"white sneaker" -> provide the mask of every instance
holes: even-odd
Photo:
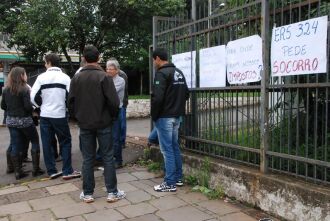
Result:
[[[55,173],[50,175],[49,178],[51,179],[55,179],[61,176],[62,176],[63,172],[62,174],[62,171]]]
[[[126,195],[124,191],[117,189],[119,190],[115,193],[111,192],[113,193],[108,193],[107,199],[107,203],[108,202],[110,203],[115,202],[121,199],[125,198]]]
[[[81,192],[80,197],[80,199],[84,201],[86,203],[90,203],[94,202],[94,199],[92,195],[85,195],[84,192]]]
[[[176,186],[174,185],[167,185],[167,183],[165,182],[161,183],[160,185],[156,185],[154,186],[154,190],[158,192],[176,192]]]
[[[73,171],[71,174],[65,175],[62,176],[63,179],[66,180],[77,178],[80,178],[81,176],[81,172],[79,171]]]

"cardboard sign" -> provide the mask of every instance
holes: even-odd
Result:
[[[327,15],[322,17],[316,18],[284,26],[273,28],[271,47],[271,69],[273,77],[279,76],[300,75],[304,74],[325,73],[327,72],[327,58],[326,54],[327,46],[327,27],[328,19]]]
[[[220,46],[212,47],[211,48],[201,49],[199,53],[200,57],[200,67],[199,65],[200,73],[200,87],[225,87],[226,85],[226,48],[225,44]]]
[[[196,51],[191,51],[193,52],[187,52],[179,54],[172,55],[172,62],[176,67],[182,71],[186,79],[187,84],[188,88],[195,88],[196,86],[196,64],[195,66],[196,60]]]
[[[262,57],[262,40],[259,35],[256,35],[240,39],[233,41],[228,42],[226,49],[227,61],[227,77],[229,84],[240,84],[252,82],[256,82],[261,80],[261,76],[260,73],[263,68]]]

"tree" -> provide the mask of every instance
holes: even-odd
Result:
[[[29,60],[40,60],[45,53],[49,51],[64,53],[69,63],[72,61],[68,55],[68,50],[73,50],[81,54],[83,49],[86,44],[93,44],[102,52],[104,52],[105,57],[114,56],[121,58],[128,64],[140,68],[146,69],[149,66],[144,64],[140,66],[141,60],[147,62],[148,52],[148,48],[151,43],[152,23],[152,16],[156,15],[171,16],[181,11],[185,7],[184,0],[165,0],[161,1],[145,0],[38,0],[24,0],[19,1],[8,1],[9,10],[7,10],[6,19],[7,23],[0,26],[3,30],[11,35],[10,41],[10,45],[17,45]]]

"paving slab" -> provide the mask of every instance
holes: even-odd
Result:
[[[138,188],[128,183],[118,183],[117,185],[118,189],[125,191],[126,193],[129,192],[138,190]],[[106,191],[106,187],[102,187],[102,189],[105,193]]]
[[[117,169],[116,170],[117,175],[118,174],[125,173],[129,173],[137,171],[134,167],[125,167]]]
[[[31,207],[29,205],[26,201],[22,202],[21,202],[4,205],[0,206],[0,216],[12,215],[24,213],[32,211]]]
[[[153,214],[149,214],[145,215],[129,219],[124,220],[126,221],[161,221],[161,219]]]
[[[139,189],[134,186],[128,183],[120,183],[117,185],[120,190],[124,190],[126,193],[129,192],[138,190]]]
[[[133,165],[135,166],[130,167],[136,171],[148,171],[148,168],[146,167],[141,166],[137,165]]]
[[[130,205],[122,207],[116,208],[116,210],[117,210],[124,215],[129,218],[133,218],[135,217],[144,215],[153,213],[158,210],[157,209],[151,205],[147,203],[141,203],[134,205]]]
[[[8,198],[4,196],[0,196],[0,207],[1,205],[5,205],[9,204],[9,202]]]
[[[183,200],[186,201],[186,202],[191,204],[200,202],[205,201],[209,200],[208,199],[206,196],[201,193],[197,192],[185,192],[177,194],[177,198],[178,197]]]
[[[156,178],[150,180],[158,184],[162,183],[164,180],[164,178],[163,177],[160,177]]]
[[[143,190],[152,195],[156,197],[161,197],[165,196],[177,194],[174,192],[156,192],[153,188],[153,186],[148,185],[144,183],[141,181],[130,181],[132,182],[128,182],[132,185],[137,187],[138,188]]]
[[[59,178],[58,179],[48,180],[35,182],[29,183],[26,185],[31,189],[37,189],[45,187],[52,186],[60,184],[64,183],[63,182],[63,180]]]
[[[6,188],[0,190],[0,196],[3,195],[14,193],[25,191],[27,191],[30,189],[26,186],[18,186],[14,187]]]
[[[224,216],[221,216],[220,219],[222,221],[231,221],[235,220],[244,221],[255,221],[257,220],[241,212],[238,213],[228,214]]]
[[[83,190],[79,190],[75,191],[66,193],[68,195],[76,202],[78,203],[83,201],[80,199],[80,195],[82,191]]]
[[[81,216],[74,216],[76,217],[71,217],[66,220],[68,221],[87,221]]]
[[[120,173],[122,174],[117,174],[117,181],[118,183],[122,183],[132,181],[138,180],[139,179],[134,176],[128,173]]]
[[[156,183],[152,181],[149,179],[147,180],[140,180],[140,182],[147,185],[152,187],[159,184],[161,183]]]
[[[220,200],[208,200],[210,201],[206,201],[197,203],[197,205],[201,206],[201,207],[219,215],[222,216],[226,214],[237,212],[241,211],[240,210],[240,209],[234,206],[224,202]]]
[[[89,205],[91,205],[97,210],[99,210],[110,209],[124,206],[131,205],[131,204],[128,200],[124,199],[122,199],[116,202],[112,203],[108,203],[106,200],[106,198],[96,198],[94,202]]]
[[[60,194],[62,193],[71,192],[79,190],[76,186],[71,183],[67,183],[63,184],[53,186],[47,187],[46,186],[47,191],[52,195]]]
[[[50,196],[49,195],[48,191],[44,188],[42,188],[40,189],[31,190],[29,191],[19,192],[7,195],[7,197],[10,203],[13,203],[22,201],[26,201],[30,200],[35,199],[46,197]]]
[[[130,201],[130,202],[134,204],[139,203],[141,202],[150,200],[152,197],[151,195],[142,190],[138,190],[136,191],[128,192],[126,196],[126,199]]]
[[[140,171],[136,172],[133,172],[130,174],[136,177],[141,180],[155,178],[155,174],[153,173],[151,173],[147,171]]]
[[[174,209],[163,211],[159,211],[155,214],[160,217],[165,221],[182,220],[196,221],[200,221],[207,220],[212,218],[211,216],[191,206],[184,206],[186,207],[182,207]]]
[[[36,211],[22,214],[14,215],[11,217],[11,221],[48,221],[55,220],[55,219],[53,215],[49,210],[42,210],[40,211]]]
[[[134,186],[139,189],[146,190],[151,188],[151,186],[144,183],[140,181],[132,181],[128,183]]]
[[[123,215],[116,211],[112,209],[107,209],[105,210],[101,210],[94,212],[96,213],[85,214],[84,216],[87,221],[113,221],[124,220],[125,218]]]
[[[95,212],[96,210],[94,207],[86,203],[82,202],[80,203],[68,204],[56,207],[52,207],[51,209],[57,218],[67,218],[84,214]]]
[[[77,180],[71,183],[76,186],[78,189],[82,189],[82,182],[84,181],[80,180]]]
[[[167,210],[177,208],[184,206],[188,205],[187,204],[186,202],[180,199],[175,196],[166,196],[158,199],[152,200],[149,203],[154,206],[160,210]]]
[[[57,195],[46,197],[39,199],[30,200],[29,203],[32,206],[33,210],[42,210],[54,207],[56,207],[64,205],[74,204],[75,202],[69,195],[65,194],[59,194],[61,195]]]

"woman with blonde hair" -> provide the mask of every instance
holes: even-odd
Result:
[[[31,156],[32,154],[33,168],[32,175],[35,176],[41,175],[45,172],[39,168],[40,152],[39,137],[32,118],[32,113],[33,107],[30,98],[30,88],[27,84],[27,76],[24,68],[20,67],[14,67],[10,72],[8,78],[7,83],[3,92],[1,104],[1,108],[6,111],[7,115],[6,120],[6,124],[9,130],[10,136],[10,145],[7,151],[7,173],[15,172],[16,179],[20,179],[28,175],[22,170],[22,154],[24,146],[24,138],[32,142]]]

